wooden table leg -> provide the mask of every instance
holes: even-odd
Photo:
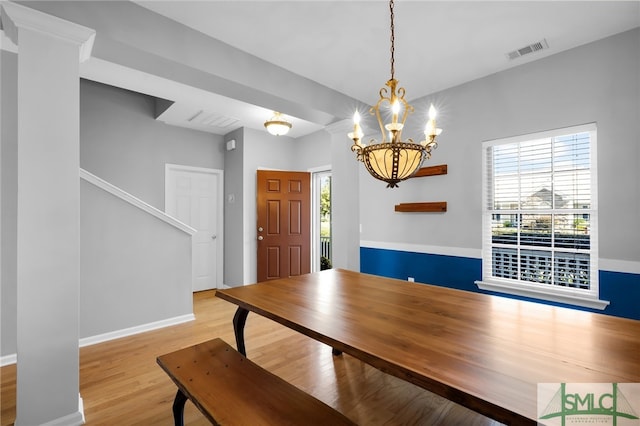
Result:
[[[244,338],[244,329],[249,310],[239,307],[236,312],[234,316],[233,321],[234,331],[236,339],[237,349],[242,355],[246,356],[246,352]]]

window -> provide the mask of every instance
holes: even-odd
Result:
[[[310,170],[312,173],[312,199],[314,200],[312,204],[312,238],[313,242],[312,249],[312,271],[318,271],[332,268],[332,263],[331,210],[331,171],[330,166],[323,166]]]
[[[513,138],[483,142],[484,161],[483,168],[483,277],[478,287],[485,289],[602,309],[609,303],[598,300],[597,233],[596,125],[592,124]]]

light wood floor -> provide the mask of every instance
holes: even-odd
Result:
[[[500,424],[397,378],[389,376],[347,355],[333,357],[330,348],[260,316],[250,313],[244,330],[248,356],[255,362],[337,409],[361,425],[497,425]],[[213,291],[194,294],[195,321],[87,347],[80,348],[80,388],[87,425],[173,425],[171,407],[176,387],[156,363],[156,356],[219,336],[236,347],[231,322],[236,306],[215,297]],[[1,368],[1,426],[12,425],[15,418],[15,365]],[[185,410],[185,425],[205,425],[209,424],[189,401]]]

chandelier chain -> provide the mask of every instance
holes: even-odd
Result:
[[[391,45],[390,49],[391,57],[391,79],[394,80],[395,69],[394,64],[395,66],[395,60],[394,55],[395,51],[394,44],[395,40],[394,31],[394,1],[390,0],[389,6],[390,12],[390,18],[391,22],[390,26],[391,34],[390,39]]]

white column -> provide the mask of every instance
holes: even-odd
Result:
[[[363,165],[356,160],[356,156],[350,149],[352,141],[347,137],[347,133],[353,131],[353,122],[348,119],[328,125],[325,129],[331,136],[332,192],[331,196],[332,210],[332,263],[334,268],[341,268],[356,271],[360,271],[360,245],[359,182],[359,169]]]
[[[79,212],[79,63],[90,55],[95,34],[92,30],[13,3],[2,2],[1,22],[4,32],[18,47],[18,171],[17,280],[17,410],[16,425],[82,425],[83,416],[79,408],[79,267],[80,263]]]

